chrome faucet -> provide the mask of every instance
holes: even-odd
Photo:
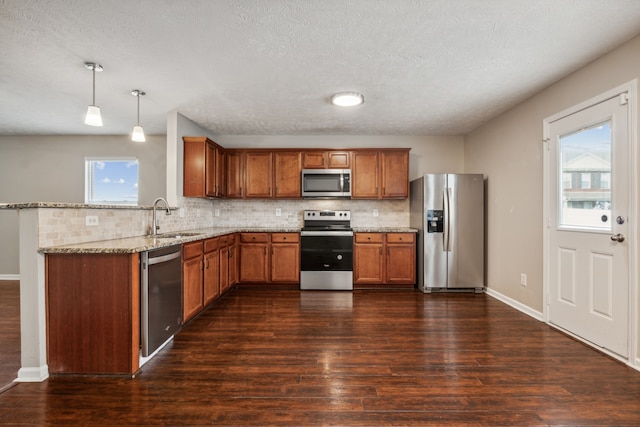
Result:
[[[171,213],[168,202],[163,198],[162,197],[155,199],[153,205],[153,214],[151,235],[156,237],[159,227],[157,224],[157,220],[156,213],[158,206],[159,202],[164,202],[164,203],[166,210],[166,215],[171,215]]]

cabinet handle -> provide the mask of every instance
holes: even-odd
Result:
[[[371,239],[371,237],[366,238],[370,241]]]
[[[286,240],[288,238],[284,237],[283,236],[283,240]]]
[[[379,254],[381,257],[383,253],[382,252],[382,248],[379,248]]]

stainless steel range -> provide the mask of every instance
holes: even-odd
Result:
[[[350,211],[331,211],[305,210],[303,215],[304,225],[301,231],[301,263],[300,288],[304,290],[353,290],[353,232],[350,221]]]

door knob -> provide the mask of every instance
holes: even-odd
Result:
[[[611,236],[610,237],[612,241],[623,242],[625,239],[624,235],[620,233],[616,234]]]

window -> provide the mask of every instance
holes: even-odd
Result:
[[[608,173],[601,173],[600,178],[600,188],[603,189],[610,189],[610,176],[611,174],[607,172]]]
[[[138,160],[135,158],[85,158],[85,204],[103,204],[134,205],[138,205]]]
[[[581,173],[581,188],[584,189],[590,189],[591,187],[591,173]]]
[[[566,189],[571,189],[572,187],[572,174],[570,173],[564,172],[563,175],[563,188]]]

